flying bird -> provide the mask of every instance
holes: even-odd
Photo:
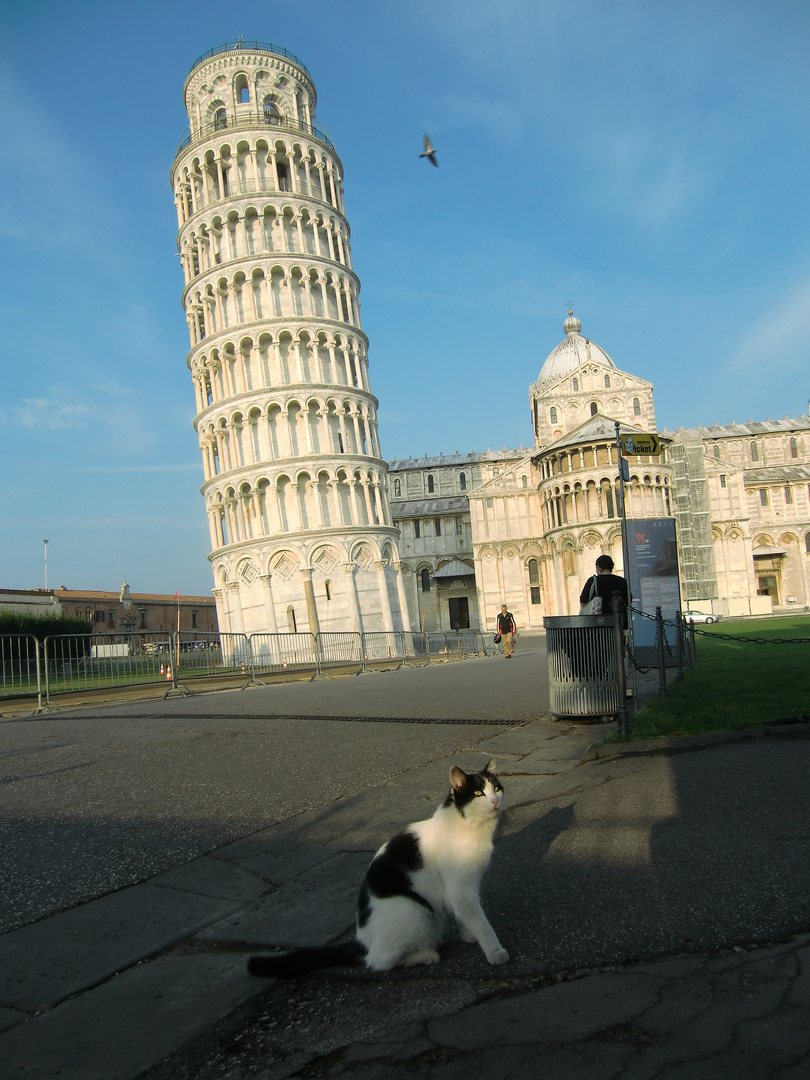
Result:
[[[438,167],[438,162],[437,162],[434,149],[427,134],[424,137],[424,145],[425,149],[423,153],[419,155],[422,158],[427,158],[433,166]]]

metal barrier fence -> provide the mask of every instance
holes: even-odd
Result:
[[[253,678],[258,673],[271,673],[288,670],[300,670],[317,669],[316,637],[309,633],[282,633],[280,634],[255,634],[246,639],[248,650],[251,658]]]
[[[248,673],[250,666],[250,655],[245,636],[239,634],[192,632],[173,633],[173,681],[175,685],[179,679]]]
[[[312,671],[314,675],[331,667],[356,665],[359,671],[374,663],[486,654],[486,637],[478,631],[434,632],[428,633],[393,631],[361,633],[238,634],[185,632],[169,633],[55,635],[39,640],[33,635],[0,635],[0,698],[36,696],[39,708],[53,706],[52,698],[58,694],[131,685],[164,684],[167,692],[185,692],[181,680],[245,675],[245,686],[257,681],[257,676],[292,671]]]
[[[2,681],[0,685],[0,695],[6,697],[11,696],[36,694],[41,702],[41,669],[39,659],[40,642],[32,635],[0,636],[0,668],[2,672]]]
[[[320,667],[355,664],[362,668],[364,661],[362,634],[354,632],[320,632],[317,637],[319,663]]]
[[[362,635],[364,661],[377,661],[391,659],[404,659],[405,655],[404,637],[402,632],[369,632]]]
[[[98,635],[58,635],[46,637],[42,643],[42,661],[44,670],[46,701],[50,701],[51,694],[159,682],[171,682],[172,642],[170,634],[132,633],[123,635],[116,634]]]

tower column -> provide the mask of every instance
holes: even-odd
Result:
[[[310,631],[313,635],[317,635],[320,631],[317,609],[312,579],[312,568],[303,568],[299,571],[301,576],[303,584],[309,627]]]
[[[377,574],[377,579],[380,596],[384,630],[388,632],[392,632],[394,628],[388,592],[386,573],[387,560],[381,559],[375,561],[375,567]]]
[[[245,632],[240,593],[240,587],[238,582],[227,582],[225,588],[228,601],[231,629],[231,633],[244,634]]]
[[[360,609],[355,577],[356,566],[353,562],[343,563],[344,578],[347,580],[348,603],[349,601],[349,617],[346,629],[362,633],[363,629],[362,613]]]
[[[403,632],[408,633],[412,630],[408,611],[407,598],[404,585],[402,566],[399,564],[394,565],[394,572],[396,576],[396,584]]]

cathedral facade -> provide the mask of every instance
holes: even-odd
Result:
[[[170,172],[178,218],[178,249],[185,279],[182,300],[190,338],[188,364],[196,399],[196,426],[205,477],[201,490],[209,523],[212,565],[220,630],[238,633],[409,629],[407,601],[399,563],[398,531],[391,518],[387,495],[387,470],[377,438],[377,400],[371,391],[367,340],[360,321],[359,282],[352,265],[350,231],[343,200],[343,167],[331,138],[315,125],[316,90],[303,62],[276,46],[241,41],[211,51],[194,64],[183,89],[190,130],[179,146]]]
[[[580,591],[600,554],[610,554],[619,569],[623,565],[616,421],[623,438],[634,431],[657,432],[651,383],[620,368],[603,349],[582,333],[580,320],[570,312],[563,326],[565,337],[549,354],[529,392],[534,448],[392,462],[391,512],[402,533],[403,568],[412,621],[430,629],[452,630],[466,614],[473,627],[492,629],[501,603],[506,602],[521,628],[541,628],[544,616],[578,613]],[[726,615],[787,613],[810,606],[810,418],[660,432],[660,454],[629,457],[629,480],[624,484],[627,519],[674,518],[677,528],[682,605]]]

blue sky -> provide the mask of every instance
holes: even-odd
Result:
[[[810,64],[810,6],[803,0],[654,3],[644,0],[317,0],[286,6],[244,0],[238,7],[201,0],[0,0],[0,72],[5,138],[0,163],[0,314],[3,338],[0,588],[31,588],[44,584],[43,539],[48,537],[48,584],[118,590],[125,575],[134,591],[208,593],[211,582],[191,384],[169,167],[186,126],[182,82],[199,54],[240,35],[285,46],[305,62],[318,88],[317,124],[332,135],[344,164],[346,197],[384,455],[389,458],[531,443],[527,388],[558,341],[569,299],[588,333],[621,368],[653,381],[659,428],[806,414],[810,392],[806,344],[810,327]],[[438,149],[439,170],[417,159],[426,130]]]

